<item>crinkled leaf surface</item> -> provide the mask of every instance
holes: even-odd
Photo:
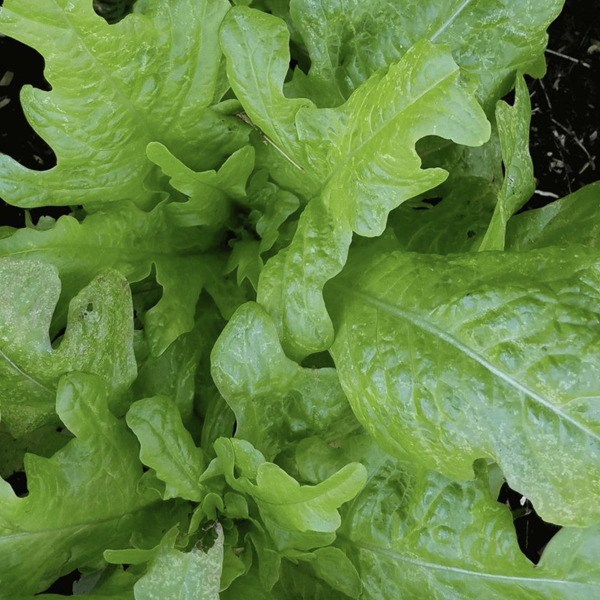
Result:
[[[140,459],[144,464],[154,469],[159,479],[166,483],[165,499],[176,497],[197,501],[202,499],[202,487],[199,482],[200,477],[206,467],[202,450],[196,447],[191,435],[184,427],[176,404],[169,397],[159,396],[138,401],[133,404],[127,414],[127,423],[137,436],[141,446]]]
[[[77,370],[100,375],[109,385],[113,394],[112,408],[119,408],[123,396],[135,377],[137,372],[133,348],[133,311],[130,291],[125,280],[115,272],[108,272],[98,277],[70,302],[66,331],[57,349],[52,347],[49,332],[52,317],[60,293],[61,283],[54,267],[35,261],[0,259],[0,274],[5,296],[0,308],[0,406],[2,421],[16,438],[56,419],[54,408],[57,382],[64,373]]]
[[[34,129],[49,143],[59,158],[57,167],[42,173],[30,171],[7,156],[0,157],[1,180],[0,193],[10,203],[27,207],[50,205],[102,205],[116,200],[129,199],[141,204],[153,196],[143,183],[153,168],[144,151],[149,141],[161,142],[194,169],[216,167],[221,159],[243,145],[248,137],[234,118],[221,115],[209,107],[223,94],[218,28],[230,5],[226,0],[180,0],[169,2],[146,0],[137,3],[135,12],[116,25],[109,25],[93,11],[91,0],[7,0],[0,14],[0,31],[33,47],[45,57],[47,67],[45,74],[52,87],[51,93],[26,87],[22,99],[27,116]]]
[[[222,465],[228,484],[236,490],[248,494],[254,498],[263,518],[274,521],[281,528],[303,532],[310,531],[327,533],[335,531],[340,526],[339,506],[352,499],[364,485],[366,474],[363,466],[357,463],[349,464],[326,480],[315,486],[302,486],[282,469],[273,463],[266,462],[263,456],[248,443],[240,440],[222,438],[215,443],[215,449]],[[238,478],[234,471],[235,466],[241,474]]]
[[[444,0],[400,2],[385,0],[290,0],[290,10],[293,23],[305,43],[311,59],[311,68],[306,78],[296,69],[294,87],[321,107],[341,104],[378,69],[396,62],[417,42],[426,40],[449,45],[456,62],[478,83],[477,96],[489,109],[510,89],[512,75],[517,69],[535,76],[544,74],[539,64],[547,41],[546,28],[559,14],[564,0],[503,0]]]
[[[406,253],[360,253],[352,266],[331,287],[330,306],[335,318],[337,335],[333,353],[341,382],[360,422],[392,453],[407,452],[414,460],[453,479],[470,479],[474,459],[490,456],[498,463],[511,486],[531,499],[541,517],[553,523],[581,526],[600,522],[600,514],[594,501],[600,490],[600,424],[597,406],[600,395],[600,264],[597,252],[575,247],[569,250],[555,249],[519,254],[484,253],[444,257]]]
[[[156,279],[163,289],[162,298],[143,316],[146,333],[153,354],[160,355],[180,334],[193,330],[196,302],[209,276],[206,266],[213,263],[210,258],[201,254],[210,244],[210,236],[201,236],[192,228],[179,228],[172,224],[165,213],[168,205],[161,204],[147,214],[128,201],[87,217],[81,222],[70,216],[63,216],[49,229],[41,231],[29,228],[18,230],[15,234],[0,241],[0,256],[13,257],[26,257],[49,263],[58,268],[62,283],[63,296],[69,299],[97,275],[110,268],[118,270],[132,283],[149,276],[153,264],[156,269]]]
[[[206,552],[196,548],[188,552],[182,552],[176,549],[165,545],[159,551],[148,571],[134,586],[136,600],[219,600],[219,590],[220,580],[223,563],[223,534],[219,526],[219,534],[213,546]]]
[[[540,209],[528,211],[517,215],[509,221],[507,232],[507,248],[511,250],[526,250],[551,246],[558,246],[565,247],[576,243],[595,248],[600,248],[600,182],[595,182],[562,199],[552,203]]]
[[[42,590],[58,577],[100,558],[104,549],[127,545],[134,530],[149,527],[158,498],[155,494],[138,492],[138,482],[142,473],[135,436],[128,431],[124,423],[113,416],[108,409],[106,387],[98,377],[74,372],[62,378],[58,389],[56,409],[61,419],[76,438],[49,459],[30,454],[25,457],[29,494],[21,499],[15,496],[9,484],[0,479],[0,597],[10,599],[19,594],[32,594]]]
[[[599,597],[600,581],[596,564],[600,543],[598,527],[583,529],[564,529],[550,543],[538,568],[534,567],[519,550],[510,512],[490,496],[485,470],[480,470],[476,478],[463,483],[452,482],[433,472],[418,469],[412,464],[381,456],[369,466],[369,483],[348,508],[339,536],[343,547],[358,567],[364,591],[361,600],[429,598],[444,600],[478,600],[482,598],[493,600],[582,600]],[[565,570],[564,559],[568,555],[571,568]]]
[[[227,60],[227,72],[230,83],[250,120],[269,140],[268,159],[271,163],[271,172],[278,182],[283,182],[291,190],[311,199],[318,191],[320,185],[311,170],[307,170],[295,123],[295,116],[301,108],[313,106],[311,101],[304,99],[289,99],[284,96],[282,87],[289,67],[289,31],[281,19],[250,8],[240,6],[231,10],[225,19],[221,31],[221,45]]]
[[[523,77],[519,76],[516,81],[515,101],[512,107],[503,101],[499,102],[496,108],[496,117],[503,157],[505,176],[503,184],[498,196],[498,201],[488,230],[479,248],[480,251],[499,250],[504,250],[506,228],[509,218],[514,214],[529,200],[535,189],[535,180],[533,176],[533,166],[529,150],[529,130],[531,118],[531,104],[529,96],[529,91]]]
[[[490,127],[482,111],[459,76],[459,70],[447,50],[424,42],[415,47],[387,71],[376,74],[339,109],[301,110],[297,118],[299,131],[306,148],[309,164],[323,183],[322,195],[310,203],[301,216],[296,234],[290,246],[267,264],[259,282],[258,299],[274,317],[285,350],[291,357],[298,358],[326,349],[333,341],[333,330],[322,297],[322,289],[325,283],[340,272],[345,263],[353,232],[373,238],[383,232],[389,212],[410,198],[441,183],[448,174],[442,169],[420,169],[421,162],[415,150],[417,139],[433,134],[452,139],[460,144],[480,145],[489,137]]]
[[[212,376],[220,391],[236,414],[236,437],[247,440],[270,460],[284,449],[311,435],[323,435],[329,442],[356,430],[357,423],[339,383],[335,370],[330,368],[318,369],[303,368],[285,356],[271,317],[256,303],[247,303],[238,309],[215,344],[212,354]]]

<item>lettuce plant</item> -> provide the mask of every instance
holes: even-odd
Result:
[[[29,123],[57,154],[56,167],[36,173],[0,155],[0,196],[19,208],[73,207],[70,215],[0,230],[0,477],[0,598],[27,600],[78,569],[74,595],[102,600],[391,600],[591,600],[600,596],[600,185],[591,185],[541,209],[519,213],[536,189],[528,148],[531,108],[524,76],[543,77],[547,27],[561,10],[562,0],[232,0],[137,0],[94,9],[92,0],[6,0],[0,14],[0,31],[37,49],[45,59],[50,92],[26,87],[21,98]],[[496,501],[503,480],[531,501],[541,518],[562,527],[534,566],[519,549],[510,509]],[[26,491],[11,485],[17,473],[28,482]]]

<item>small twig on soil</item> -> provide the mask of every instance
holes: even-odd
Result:
[[[544,85],[541,79],[539,80],[538,80],[543,92],[546,99],[548,105],[551,110],[552,110],[552,105]]]
[[[563,125],[555,119],[551,117],[552,122],[554,123],[562,129],[569,135],[572,137],[575,142],[583,151],[588,159],[589,163],[594,171],[595,169],[595,156],[592,156],[583,143],[576,135],[573,130]]]
[[[539,190],[536,189],[534,193],[540,196],[553,198],[558,200],[559,196],[557,194],[550,192]]]
[[[580,64],[588,69],[591,68],[590,64],[580,60],[556,51],[550,49],[546,49],[546,53],[556,56],[557,56],[575,63]]]

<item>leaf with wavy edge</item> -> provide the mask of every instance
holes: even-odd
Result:
[[[271,317],[257,303],[246,303],[234,314],[214,346],[211,354],[212,376],[221,393],[236,414],[236,437],[247,440],[270,460],[283,450],[312,435],[322,435],[329,441],[334,441],[357,429],[357,423],[339,383],[335,370],[330,368],[318,369],[303,368],[285,356]]]
[[[261,275],[257,299],[273,315],[285,352],[296,359],[327,349],[333,340],[333,329],[322,298],[322,289],[326,282],[339,273],[345,263],[353,232],[370,237],[382,235],[389,212],[410,198],[439,184],[448,176],[446,171],[434,168],[423,170],[414,146],[420,138],[434,134],[468,145],[480,145],[489,137],[490,127],[482,110],[471,94],[472,88],[460,80],[459,70],[448,50],[428,43],[416,46],[386,72],[377,73],[355,93],[346,104],[337,109],[302,109],[297,116],[298,129],[306,150],[308,163],[323,183],[322,194],[308,205],[300,219],[297,232],[290,246],[268,262]]]
[[[167,3],[156,0],[138,1],[134,13],[115,25],[109,25],[93,11],[91,0],[6,0],[0,15],[0,31],[38,50],[46,60],[45,74],[52,87],[51,93],[28,87],[21,93],[24,109],[31,125],[57,153],[58,165],[45,173],[30,171],[7,156],[0,156],[0,193],[9,203],[25,207],[86,204],[96,207],[118,200],[130,199],[141,205],[154,196],[144,183],[153,168],[145,153],[147,143],[154,141],[162,142],[176,155],[189,162],[188,166],[197,170],[215,167],[228,154],[241,147],[247,140],[247,133],[237,119],[221,115],[209,107],[224,93],[222,57],[218,41],[218,28],[230,5],[226,0],[179,0]]]
[[[232,201],[245,199],[246,193],[246,184],[254,166],[254,149],[247,145],[230,156],[219,170],[196,172],[189,168],[172,154],[163,144],[152,142],[147,146],[147,154],[150,160],[159,166],[170,179],[170,185],[190,198],[187,202],[174,202],[165,207],[167,218],[179,227],[202,226],[215,230],[223,227],[232,212]]]
[[[505,245],[506,228],[509,219],[514,214],[529,200],[535,189],[535,179],[533,175],[533,165],[529,150],[529,131],[531,119],[531,105],[528,88],[523,77],[519,76],[516,81],[515,100],[512,107],[503,101],[499,101],[496,107],[496,117],[500,139],[505,173],[504,181],[498,195],[498,201],[487,232],[479,248],[480,251],[503,250]]]
[[[597,597],[600,589],[600,573],[597,565],[600,554],[600,529],[596,527],[584,529],[563,529],[549,543],[538,566],[534,566],[519,550],[510,511],[491,497],[485,467],[478,465],[476,478],[463,483],[455,483],[435,473],[417,468],[412,463],[392,460],[381,453],[370,457],[368,484],[349,507],[340,530],[340,544],[357,566],[363,586],[362,600],[379,600],[383,598],[432,598],[448,600],[572,600],[585,600]]]
[[[9,484],[0,479],[0,598],[12,599],[19,594],[31,594],[41,591],[60,576],[100,559],[105,548],[127,547],[133,531],[152,529],[153,511],[158,499],[155,493],[138,492],[138,482],[143,472],[138,459],[138,446],[134,435],[128,431],[123,421],[116,419],[107,408],[107,388],[99,377],[72,372],[62,378],[58,387],[56,408],[61,420],[76,437],[50,459],[28,454],[25,458],[29,494],[21,499],[15,496]]]
[[[510,486],[530,498],[541,517],[556,524],[583,526],[600,522],[600,510],[596,500],[600,492],[600,417],[597,409],[600,377],[600,256],[582,247],[568,251],[553,248],[529,253],[484,253],[443,257],[405,253],[361,252],[331,288],[329,306],[335,318],[337,336],[332,350],[340,380],[359,420],[389,452],[407,454],[415,461],[458,481],[471,478],[473,460],[487,456],[498,462]]]
[[[168,499],[177,497],[198,502],[203,498],[203,491],[199,480],[206,467],[202,450],[195,445],[191,435],[184,426],[177,406],[170,398],[162,396],[137,401],[133,403],[126,416],[127,423],[136,435],[140,443],[140,460],[146,465],[154,469],[159,479],[165,482],[166,488],[163,498]]]
[[[4,283],[4,300],[0,305],[0,404],[2,420],[14,437],[18,437],[48,423],[56,421],[55,406],[56,387],[61,376],[68,372],[78,370],[99,375],[105,379],[112,391],[111,409],[124,411],[123,400],[126,391],[136,377],[137,369],[133,349],[133,310],[130,291],[126,281],[116,271],[108,272],[96,278],[70,302],[66,332],[57,348],[52,347],[49,332],[52,316],[60,294],[61,284],[56,268],[38,261],[0,259],[0,278]]]
[[[477,97],[491,111],[497,100],[509,91],[516,69],[535,76],[544,75],[543,54],[547,41],[546,29],[558,15],[564,0],[503,0],[436,0],[425,2],[414,1],[401,3],[379,0],[290,0],[290,10],[293,24],[305,43],[312,62],[308,76],[296,69],[292,86],[294,92],[312,99],[319,106],[335,106],[341,104],[377,70],[398,61],[416,42],[428,40],[449,46],[456,61],[477,83]]]
[[[167,216],[168,204],[162,203],[148,214],[129,202],[123,202],[89,216],[81,222],[70,216],[63,216],[48,230],[39,230],[28,228],[19,230],[9,237],[0,240],[0,257],[26,257],[54,265],[58,269],[62,283],[62,296],[55,318],[62,318],[66,305],[64,298],[69,299],[97,275],[109,269],[116,269],[131,282],[140,281],[149,275],[154,264],[156,270],[156,279],[163,289],[162,297],[144,316],[145,331],[153,354],[160,355],[179,335],[193,330],[195,309],[201,291],[211,278],[213,270],[218,271],[218,258],[203,252],[213,243],[210,235],[199,236],[196,229],[175,227]]]

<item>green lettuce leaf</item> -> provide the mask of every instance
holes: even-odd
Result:
[[[569,247],[573,244],[581,244],[594,248],[600,248],[600,182],[596,182],[585,187],[564,198],[539,209],[525,212],[517,215],[509,221],[507,232],[507,249],[520,251],[551,246]]]
[[[169,219],[176,225],[181,227],[202,226],[212,229],[222,228],[231,215],[232,210],[231,201],[243,199],[246,195],[246,184],[254,166],[254,149],[247,145],[229,157],[218,172],[212,171],[194,172],[178,159],[163,145],[157,142],[151,142],[147,148],[148,157],[161,168],[164,173],[171,178],[170,185],[190,198],[187,202],[176,202],[169,205],[165,209]]]
[[[148,571],[134,586],[135,600],[154,600],[159,598],[163,600],[219,600],[219,590],[221,573],[223,566],[223,533],[219,526],[218,536],[213,545],[207,552],[195,548],[188,552],[182,552],[167,545],[163,545],[149,567]]]
[[[296,359],[327,349],[333,340],[333,329],[322,298],[322,289],[326,282],[340,272],[345,263],[353,232],[370,237],[378,236],[384,231],[388,213],[408,199],[441,183],[448,173],[441,169],[420,169],[421,162],[415,150],[416,140],[435,133],[462,144],[477,145],[486,141],[490,133],[490,127],[481,109],[469,92],[469,86],[460,80],[459,70],[447,50],[424,42],[415,47],[387,71],[375,75],[339,109],[301,110],[297,117],[298,127],[305,145],[310,165],[323,183],[322,194],[310,203],[301,216],[296,234],[290,246],[267,264],[259,282],[258,299],[273,316],[286,353]]]
[[[443,200],[433,207],[429,202],[406,203],[390,214],[389,225],[395,239],[395,249],[421,253],[446,254],[468,252],[478,248],[489,227],[496,206],[498,190],[496,185],[485,178],[477,177],[463,177],[458,180],[444,196]]]
[[[366,473],[363,466],[356,463],[347,465],[325,481],[315,486],[302,486],[282,469],[273,463],[266,462],[262,454],[253,448],[249,443],[239,440],[222,438],[215,443],[215,449],[227,482],[233,489],[251,496],[256,503],[263,520],[273,523],[275,527],[300,532],[333,533],[339,526],[341,521],[338,509],[344,503],[352,499],[365,484]],[[236,470],[241,474],[237,477]]]
[[[43,590],[58,577],[100,558],[105,548],[127,546],[133,531],[163,527],[164,523],[153,524],[159,499],[154,493],[137,491],[142,472],[136,439],[126,428],[124,422],[116,419],[108,410],[106,385],[96,376],[73,373],[63,377],[58,388],[56,409],[61,419],[76,438],[49,459],[29,454],[24,458],[29,494],[22,498],[16,496],[8,483],[0,479],[0,597],[12,600],[18,594],[31,594]]]
[[[162,203],[148,214],[127,201],[89,216],[80,222],[71,216],[63,216],[50,228],[42,231],[30,228],[18,230],[15,234],[0,241],[0,257],[27,257],[55,265],[61,277],[63,298],[55,315],[56,319],[61,320],[61,313],[66,307],[65,299],[69,299],[99,274],[109,269],[116,269],[132,283],[148,277],[154,265],[158,284],[162,286],[163,292],[157,303],[144,316],[145,331],[153,355],[160,355],[177,337],[193,329],[196,305],[201,291],[219,265],[207,255],[201,254],[213,243],[210,236],[200,236],[194,228],[180,228],[173,225],[166,214],[169,204]]]
[[[510,512],[490,496],[485,467],[478,465],[476,478],[463,483],[455,483],[435,473],[422,470],[409,463],[383,457],[369,465],[369,483],[348,508],[339,536],[342,546],[358,567],[364,591],[361,600],[376,600],[387,598],[441,598],[449,600],[509,599],[520,600],[583,600],[597,597],[600,584],[597,562],[600,541],[598,528],[564,529],[550,542],[539,565],[535,568],[519,550]],[[565,556],[570,566],[565,569]]]
[[[164,499],[179,497],[189,500],[198,501],[203,497],[202,489],[199,480],[206,467],[202,450],[196,447],[190,433],[185,429],[176,405],[171,399],[162,396],[136,401],[127,412],[127,423],[137,436],[141,446],[140,457],[142,463],[154,469],[159,479],[166,483]]]
[[[66,330],[58,346],[53,348],[49,335],[51,318],[60,294],[61,283],[54,267],[32,260],[0,259],[0,279],[4,282],[5,300],[0,306],[0,405],[2,420],[13,436],[18,437],[50,422],[56,422],[55,405],[56,387],[61,376],[71,371],[83,371],[101,376],[109,386],[111,393],[111,408],[122,413],[126,409],[125,396],[128,388],[136,377],[137,370],[133,349],[133,313],[130,291],[125,280],[113,271],[99,276],[70,302]]]
[[[535,180],[533,176],[533,166],[529,150],[529,132],[531,117],[531,105],[528,88],[523,78],[519,76],[516,81],[515,100],[513,108],[502,100],[496,105],[496,117],[502,150],[505,173],[504,181],[498,196],[498,201],[488,229],[479,249],[480,251],[503,250],[505,245],[505,234],[508,221],[529,199],[535,190]]]
[[[236,312],[217,341],[212,352],[212,376],[221,393],[236,415],[236,437],[246,440],[271,460],[281,451],[312,435],[320,435],[332,442],[357,429],[357,423],[339,383],[335,370],[330,368],[318,369],[303,368],[285,356],[271,318],[257,303],[247,303]]]
[[[154,168],[144,153],[149,142],[161,142],[196,171],[215,167],[228,154],[241,147],[247,141],[247,134],[236,119],[222,115],[210,108],[224,94],[221,53],[218,40],[219,26],[230,6],[226,0],[180,0],[176,2],[146,0],[136,3],[135,13],[114,25],[109,25],[93,11],[92,2],[87,0],[7,0],[1,12],[0,31],[38,50],[46,59],[46,76],[53,89],[50,93],[27,86],[21,95],[28,121],[57,154],[58,165],[47,172],[32,172],[6,156],[0,156],[0,193],[9,203],[25,207],[84,204],[97,207],[117,200],[130,199],[139,204],[150,201],[154,194],[145,183]]]
[[[477,82],[477,98],[491,110],[498,99],[510,90],[515,69],[538,77],[544,74],[543,52],[547,42],[546,28],[558,16],[564,0],[542,0],[526,4],[518,0],[507,0],[500,3],[490,0],[435,0],[424,3],[416,0],[400,4],[386,0],[344,0],[290,0],[290,10],[293,24],[303,39],[311,59],[311,66],[307,76],[296,69],[293,91],[312,99],[319,106],[329,107],[341,104],[377,70],[398,61],[414,45],[423,39],[450,46],[455,61]]]
[[[600,513],[593,499],[599,494],[600,423],[596,406],[599,395],[600,367],[599,359],[600,267],[598,254],[580,247],[567,252],[559,248],[527,253],[484,253],[444,257],[406,253],[359,252],[353,264],[331,287],[330,308],[335,316],[337,337],[332,350],[340,380],[359,420],[390,453],[407,453],[414,461],[459,481],[471,478],[473,460],[487,456],[498,463],[511,487],[531,499],[542,519],[562,525],[590,525],[600,522]]]
[[[252,9],[240,6],[229,12],[221,29],[221,47],[227,59],[227,73],[230,84],[245,111],[239,117],[260,132],[256,137],[257,163],[268,170],[278,184],[308,200],[318,193],[319,182],[307,167],[298,137],[295,121],[296,115],[301,108],[314,106],[311,101],[304,99],[288,99],[283,92],[283,85],[290,63],[289,42],[289,32],[285,24],[280,18]]]

